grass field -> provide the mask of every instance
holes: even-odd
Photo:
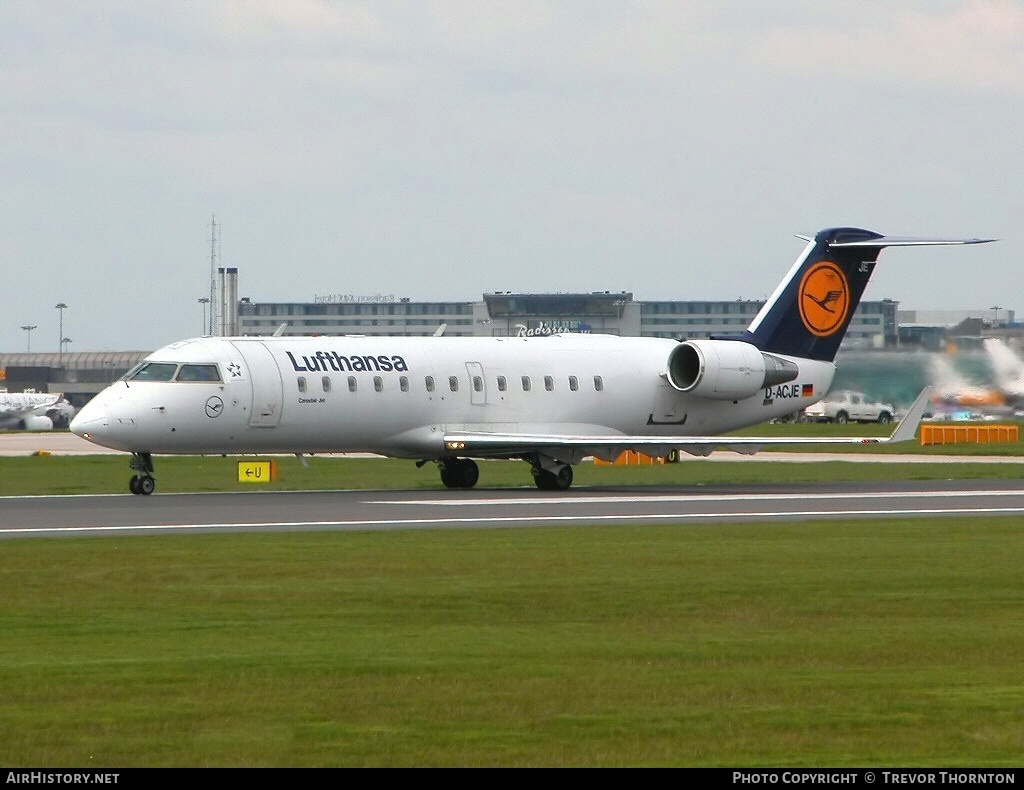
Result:
[[[589,526],[517,530],[253,534],[17,540],[0,543],[0,763],[6,767],[401,766],[838,766],[1017,767],[1024,753],[1024,670],[1020,659],[1024,626],[1024,520],[1008,518],[862,520],[749,525]],[[825,479],[1021,475],[1022,466],[969,464],[686,462],[658,467],[577,467],[578,485]],[[0,458],[1,492],[124,490],[129,472],[124,456]],[[293,458],[281,458],[280,488],[440,487],[435,468],[405,461],[314,458],[306,470]],[[157,458],[158,491],[252,488],[234,481],[237,458]],[[529,486],[526,463],[484,463],[482,484]]]
[[[0,580],[0,762],[8,766],[1019,766],[1024,749],[1024,671],[1020,661],[1024,616],[1022,524],[1009,518],[929,521],[803,523],[790,525],[606,527],[434,532],[184,536],[6,542]]]

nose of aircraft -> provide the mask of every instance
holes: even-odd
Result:
[[[132,449],[131,444],[137,432],[134,403],[129,392],[116,391],[116,384],[97,395],[79,410],[69,427],[72,433],[96,444],[115,449]]]
[[[106,411],[100,404],[96,403],[97,398],[93,398],[92,400],[80,409],[71,422],[71,432],[84,438],[86,433],[95,428],[101,428],[110,423],[106,415]]]
[[[97,396],[81,408],[72,420],[69,426],[71,432],[83,438],[91,439],[94,432],[98,433],[110,424],[106,410],[99,401],[99,396]]]

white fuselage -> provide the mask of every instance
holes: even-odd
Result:
[[[821,398],[831,384],[836,367],[830,362],[788,358],[799,367],[799,376],[790,383],[764,389],[740,400],[706,398],[679,391],[666,380],[666,361],[678,342],[668,339],[630,338],[602,335],[558,335],[526,338],[362,337],[199,338],[169,345],[150,355],[149,360],[172,363],[216,363],[221,381],[168,381],[120,380],[103,391],[81,410],[71,428],[98,444],[129,451],[167,454],[366,452],[413,458],[436,458],[443,454],[442,436],[449,431],[494,431],[519,434],[540,433],[573,436],[709,436],[790,414]]]

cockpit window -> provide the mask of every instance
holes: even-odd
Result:
[[[187,381],[220,382],[221,378],[216,364],[183,364],[180,369],[177,376],[177,381]]]
[[[146,362],[141,362],[134,366],[123,375],[120,379],[124,381],[130,380],[134,377],[135,373],[147,364]]]
[[[130,375],[126,376],[126,380],[143,381],[171,381],[178,366],[174,363],[147,362],[142,364]]]

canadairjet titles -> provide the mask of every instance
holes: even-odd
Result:
[[[355,355],[345,356],[332,351],[318,351],[312,355],[302,355],[300,361],[289,351],[285,351],[295,371],[300,372],[353,371],[357,372],[370,371],[388,371],[407,372],[409,369],[403,357],[399,355],[369,355],[361,356]]]

